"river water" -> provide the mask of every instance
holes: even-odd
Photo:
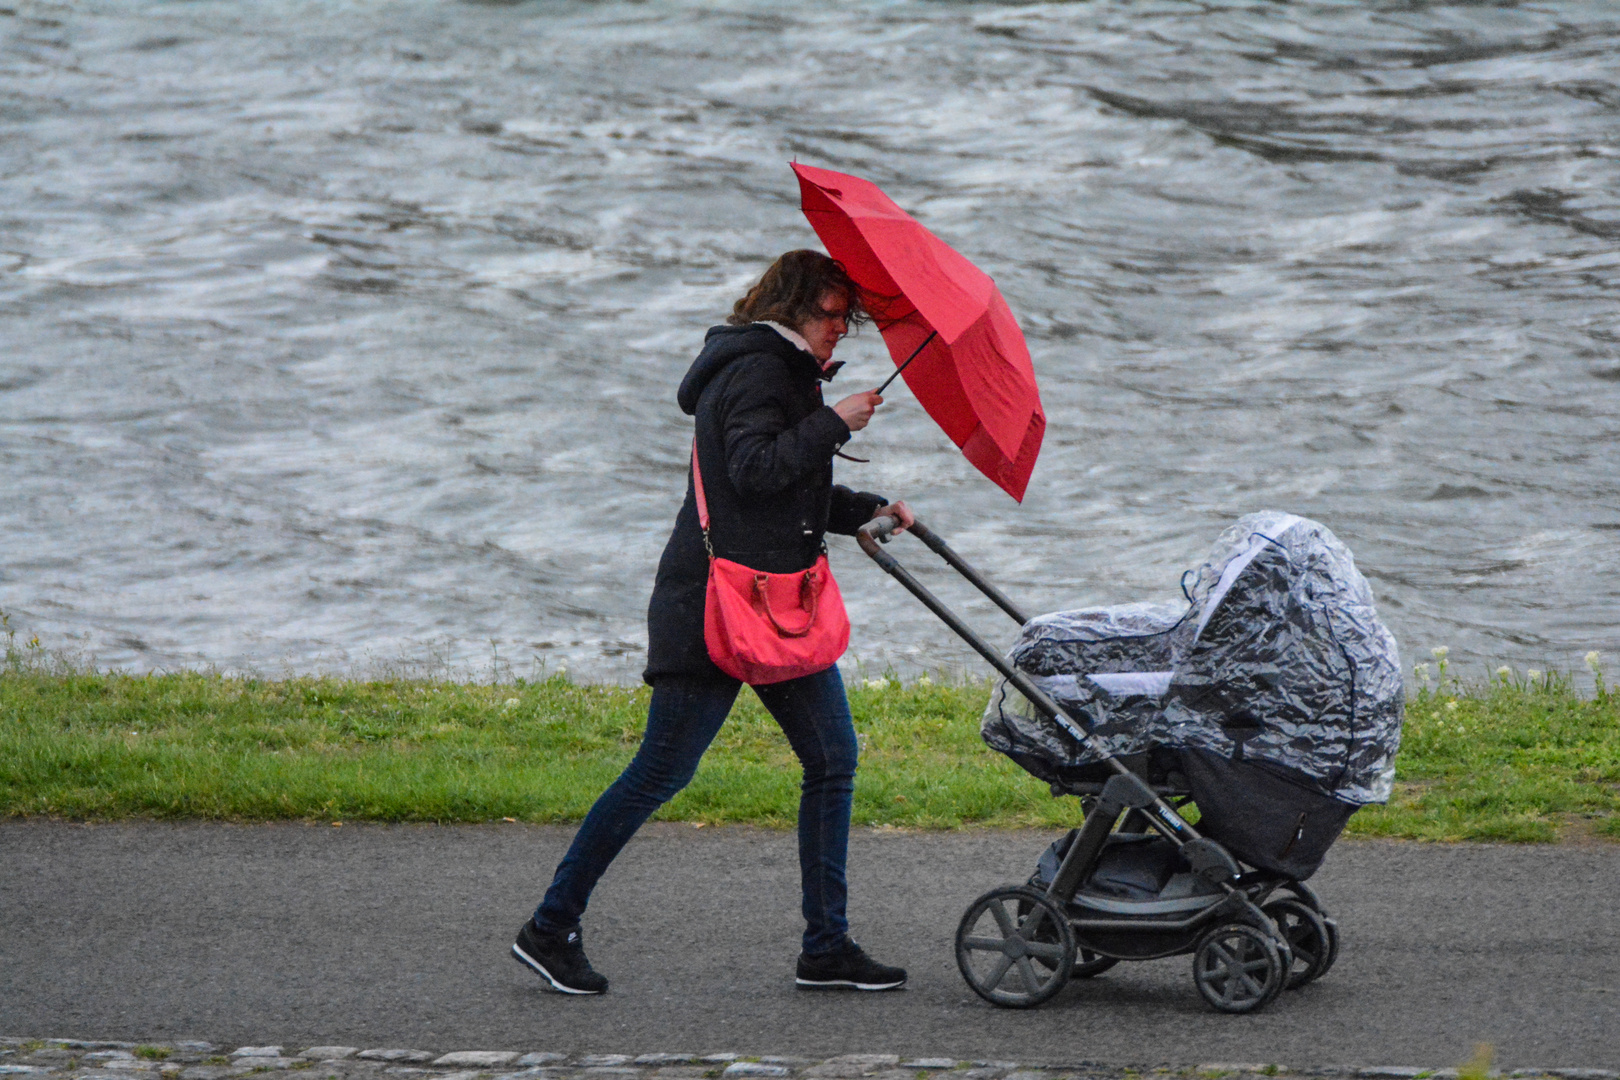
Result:
[[[581,677],[634,680],[644,657],[646,594],[684,482],[690,426],[672,396],[705,331],[777,252],[816,242],[798,209],[791,159],[865,175],[996,278],[1027,333],[1049,419],[1045,448],[1021,507],[970,469],[902,388],[850,448],[871,464],[838,463],[841,482],[903,498],[1012,594],[1037,610],[1175,596],[1177,578],[1237,514],[1274,507],[1325,521],[1354,551],[1409,662],[1445,645],[1456,671],[1499,665],[1577,667],[1588,649],[1620,653],[1620,18],[1608,0],[1513,4],[1400,2],[708,3],[193,2],[4,0],[0,28],[0,605],[26,636],[130,669],[570,671]],[[856,628],[850,659],[869,673],[973,669],[963,645],[840,537],[832,549]],[[871,386],[893,367],[871,329],[843,344],[837,390]],[[1012,624],[933,571],[926,578],[1000,637]],[[896,552],[927,568],[922,546],[903,540]]]

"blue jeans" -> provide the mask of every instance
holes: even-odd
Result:
[[[635,832],[654,812],[690,782],[702,756],[727,717],[742,684],[728,677],[665,676],[655,680],[644,738],[632,762],[594,804],[560,864],[533,921],[540,929],[556,933],[576,928],[599,878]],[[753,689],[784,732],[803,768],[798,828],[806,954],[816,955],[837,949],[846,941],[846,856],[858,746],[841,675],[835,666],[820,673]]]

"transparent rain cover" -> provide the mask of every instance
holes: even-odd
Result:
[[[1391,792],[1405,704],[1397,642],[1376,617],[1370,589],[1344,545],[1322,524],[1289,514],[1266,511],[1245,516],[1222,533],[1205,562],[1183,579],[1189,605],[1140,603],[1045,614],[1026,623],[1008,657],[1050,696],[1087,718],[1095,735],[1116,756],[1154,748],[1195,749],[1278,766],[1343,802],[1357,805],[1386,802]],[[1045,780],[1059,780],[1060,771],[1094,763],[1099,757],[1069,736],[1003,682],[993,693],[980,727],[986,742]]]

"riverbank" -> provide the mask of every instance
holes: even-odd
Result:
[[[312,677],[272,680],[190,672],[132,675],[26,660],[0,668],[0,815],[105,820],[122,818],[422,822],[576,822],[632,755],[643,730],[646,688],[576,684],[563,677],[492,684],[406,679],[367,681]],[[1509,675],[1472,687],[1447,680],[1423,687],[1409,703],[1395,799],[1352,818],[1351,835],[1446,841],[1620,840],[1620,695],[1582,695],[1568,677]],[[978,724],[990,683],[935,684],[925,677],[905,686],[891,679],[852,680],[850,699],[863,749],[853,817],[857,825],[934,829],[1068,825],[1076,809],[979,741]],[[690,787],[659,813],[660,820],[787,827],[796,817],[798,769],[785,740],[753,695],[745,691]]]

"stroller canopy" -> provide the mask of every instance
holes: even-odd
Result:
[[[1088,718],[1093,732],[1117,756],[1163,747],[1258,764],[1350,806],[1388,801],[1405,706],[1397,643],[1376,616],[1369,587],[1343,544],[1323,525],[1294,515],[1270,511],[1245,516],[1222,533],[1202,565],[1182,577],[1187,604],[1134,604],[1045,614],[1026,623],[1009,657],[1054,699]],[[1034,774],[1056,784],[1098,758],[1003,683],[992,696],[981,729],[986,742]]]

